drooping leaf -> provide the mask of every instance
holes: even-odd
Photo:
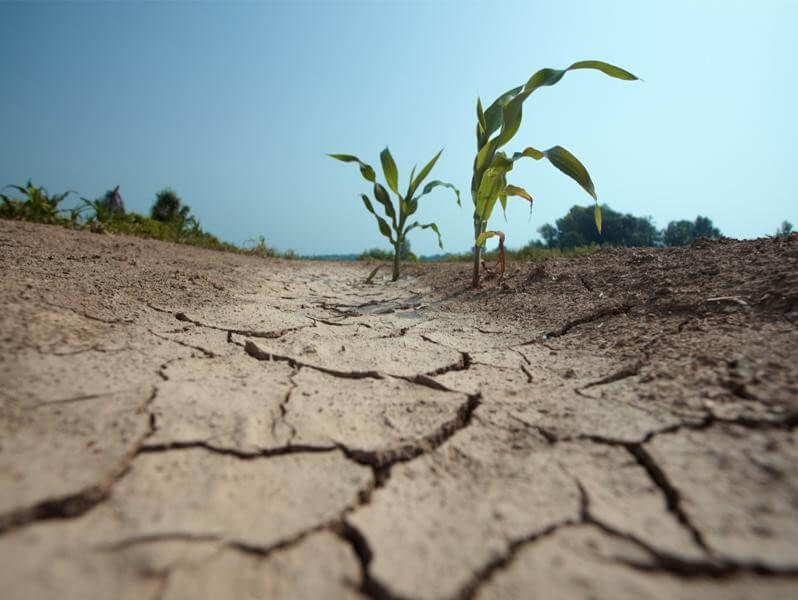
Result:
[[[545,155],[554,166],[577,182],[580,186],[596,200],[597,198],[593,183],[587,170],[581,162],[572,154],[566,149],[559,146],[555,146],[545,151]]]
[[[594,215],[595,223],[598,231],[601,235],[602,227],[602,217],[601,210],[597,202],[594,211]]]
[[[386,215],[395,223],[396,216],[395,215],[395,211],[387,191],[383,186],[375,182],[374,185],[374,193],[376,200],[382,204],[385,210]]]
[[[532,203],[534,198],[524,189],[520,187],[512,185],[506,185],[500,193],[505,196],[516,196],[521,197]]]
[[[587,170],[584,166],[574,155],[564,148],[560,146],[555,146],[543,152],[532,147],[527,147],[523,152],[516,152],[510,160],[514,162],[519,159],[524,157],[528,157],[539,160],[545,157],[558,169],[573,179],[596,200],[596,195],[593,183]],[[492,164],[497,164],[499,160],[503,160],[500,152]]]
[[[569,70],[582,69],[596,69],[612,77],[624,80],[639,80],[639,78],[633,74],[619,67],[602,61],[590,60],[576,62],[569,67]]]
[[[427,183],[423,188],[421,196],[427,194],[431,191],[436,187],[441,186],[446,187],[453,190],[456,195],[456,201],[458,206],[462,206],[460,199],[460,192],[453,184],[445,182],[438,180],[434,180]]]
[[[439,229],[435,223],[422,224],[417,221],[407,227],[404,233],[406,234],[413,229],[419,227],[423,229],[431,229],[437,234],[439,248],[443,250],[442,238]]]
[[[484,246],[486,240],[496,236],[500,233],[496,231],[486,231],[481,233],[478,237],[476,241],[476,246],[480,247]]]
[[[4,187],[3,189],[10,188],[12,188],[17,190],[23,194],[27,194],[29,190],[29,189],[33,189],[33,188],[29,180],[28,184],[28,188],[24,188],[20,186],[11,184]]]
[[[393,243],[394,242],[393,238],[391,234],[391,229],[388,223],[381,217],[376,213],[369,199],[365,194],[361,194],[361,198],[365,206],[375,217],[377,219],[379,228],[381,233],[386,237]]]
[[[327,155],[343,162],[357,162],[360,166],[361,175],[370,182],[375,182],[376,174],[374,170],[370,165],[363,163],[360,159],[353,155],[341,154],[329,154]]]
[[[408,198],[412,198],[416,190],[426,177],[434,166],[444,149],[441,149],[424,167],[415,178],[411,178],[411,180],[407,195]]]
[[[381,217],[375,215],[378,221],[379,225],[380,232],[393,243],[394,242],[389,224]]]
[[[383,172],[387,183],[391,190],[398,195],[399,194],[398,187],[398,171],[394,160],[387,146],[380,154]]]
[[[580,69],[593,69],[604,73],[609,76],[625,80],[638,80],[635,75],[616,66],[601,61],[587,60],[574,63],[565,69],[560,70],[548,68],[541,69],[532,75],[524,86],[522,91],[513,97],[503,108],[501,131],[497,139],[497,149],[507,143],[518,131],[522,117],[522,104],[533,92],[541,87],[556,85],[568,71]]]
[[[361,194],[361,198],[367,210],[376,216],[376,213],[371,203],[369,198],[365,194]]]
[[[388,266],[386,263],[381,263],[376,266],[369,274],[366,279],[364,283],[369,284],[371,284],[373,279],[379,270],[380,268]]]

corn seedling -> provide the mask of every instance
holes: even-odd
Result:
[[[478,151],[474,161],[471,191],[474,207],[474,231],[475,239],[472,286],[477,289],[480,284],[480,251],[486,240],[502,233],[495,231],[487,231],[487,224],[498,199],[504,211],[508,196],[520,197],[532,204],[534,198],[524,189],[507,183],[506,177],[517,159],[527,157],[539,160],[545,157],[558,169],[576,181],[596,202],[594,211],[596,228],[601,232],[601,213],[593,183],[587,170],[575,156],[561,146],[555,146],[544,151],[529,147],[510,156],[498,150],[513,138],[521,124],[523,103],[537,88],[555,85],[569,70],[584,69],[594,69],[612,77],[624,80],[638,80],[636,76],[625,70],[604,62],[591,60],[578,62],[563,70],[545,68],[538,71],[523,85],[516,87],[501,95],[484,112],[480,99],[477,100],[477,125],[476,130]],[[503,233],[500,237],[500,276],[504,271]]]
[[[400,193],[398,183],[398,171],[392,156],[387,147],[379,154],[386,182],[397,198],[399,204],[395,207],[386,189],[376,181],[375,170],[355,156],[343,154],[329,154],[329,156],[343,162],[358,162],[362,176],[373,185],[374,198],[383,206],[384,212],[390,223],[377,214],[371,201],[367,195],[360,194],[366,209],[375,216],[380,231],[390,242],[394,249],[392,281],[399,279],[401,251],[405,243],[406,235],[415,228],[430,229],[437,235],[439,247],[443,248],[440,232],[435,223],[422,224],[417,221],[407,225],[407,219],[416,212],[420,198],[439,186],[450,188],[456,195],[458,207],[461,205],[459,190],[451,184],[436,180],[431,181],[426,184],[420,194],[415,195],[417,190],[434,166],[443,151],[437,153],[416,176],[416,166],[412,169],[408,188],[404,196]]]

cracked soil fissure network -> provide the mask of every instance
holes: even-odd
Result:
[[[401,281],[364,284],[369,265],[262,259],[143,240],[0,220],[0,575],[4,598],[370,598],[385,599],[548,598],[796,598],[798,582],[798,236],[750,241],[699,242],[685,249],[607,249],[587,256],[511,265],[504,281],[486,280],[484,290],[469,291],[468,264],[410,266]]]

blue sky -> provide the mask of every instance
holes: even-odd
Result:
[[[191,206],[204,228],[235,244],[262,233],[272,246],[305,254],[354,252],[386,244],[358,197],[370,189],[355,167],[325,157],[327,152],[354,153],[379,169],[379,151],[388,144],[396,159],[403,188],[412,167],[446,148],[430,177],[452,182],[463,191],[462,210],[448,191],[439,188],[421,201],[418,218],[439,223],[447,251],[466,251],[473,242],[470,175],[475,149],[475,105],[478,94],[486,104],[542,67],[562,68],[579,59],[600,59],[625,67],[645,80],[625,83],[587,70],[568,74],[558,85],[537,91],[525,104],[523,125],[507,150],[562,145],[579,157],[591,172],[601,202],[619,211],[652,216],[659,228],[676,219],[708,215],[724,234],[745,239],[773,233],[784,218],[798,224],[798,199],[794,190],[798,122],[795,117],[798,1],[578,1],[566,2],[264,2],[248,4],[188,3],[0,4],[0,185],[33,181],[56,193],[71,188],[92,199],[119,184],[128,210],[147,213],[157,191],[169,185]],[[537,236],[536,228],[563,215],[570,206],[592,201],[579,187],[548,164],[529,160],[517,163],[509,182],[525,187],[536,199],[531,219],[526,202],[511,198],[506,221],[497,210],[489,226],[505,230],[510,247],[519,247]],[[409,237],[417,254],[438,252],[434,234],[418,230]]]

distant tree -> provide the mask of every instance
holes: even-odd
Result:
[[[666,246],[687,246],[695,239],[693,234],[694,230],[694,226],[693,222],[684,220],[669,222],[663,233],[663,241]]]
[[[151,210],[151,218],[162,222],[179,223],[189,221],[190,206],[182,204],[182,200],[172,188],[165,188],[157,193],[155,203]]]
[[[101,199],[101,202],[106,212],[111,218],[125,215],[125,209],[123,200],[119,191],[119,184],[112,190],[108,190]]]
[[[661,244],[661,234],[656,228],[649,217],[639,217],[629,214],[622,214],[604,205],[602,209],[603,221],[602,232],[599,234],[594,225],[594,209],[590,207],[573,206],[566,215],[556,221],[556,229],[547,223],[538,230],[548,246],[564,249],[593,244],[607,244],[617,246],[655,246]]]
[[[671,221],[663,232],[663,240],[666,246],[687,246],[700,237],[711,239],[716,239],[722,236],[719,229],[715,227],[712,222],[708,217],[698,216],[694,222],[685,220],[675,221]]]
[[[400,260],[411,260],[416,258],[411,249],[411,244],[409,240],[405,236],[400,247],[399,254]]]
[[[547,223],[538,228],[538,232],[541,236],[547,248],[553,248],[557,247],[558,243],[558,231],[555,227]]]
[[[700,237],[711,239],[716,239],[722,236],[719,229],[714,226],[711,220],[708,217],[698,216],[695,221],[693,234],[696,239]]]
[[[786,236],[792,233],[793,229],[793,225],[788,220],[784,220],[776,232],[776,236]]]

